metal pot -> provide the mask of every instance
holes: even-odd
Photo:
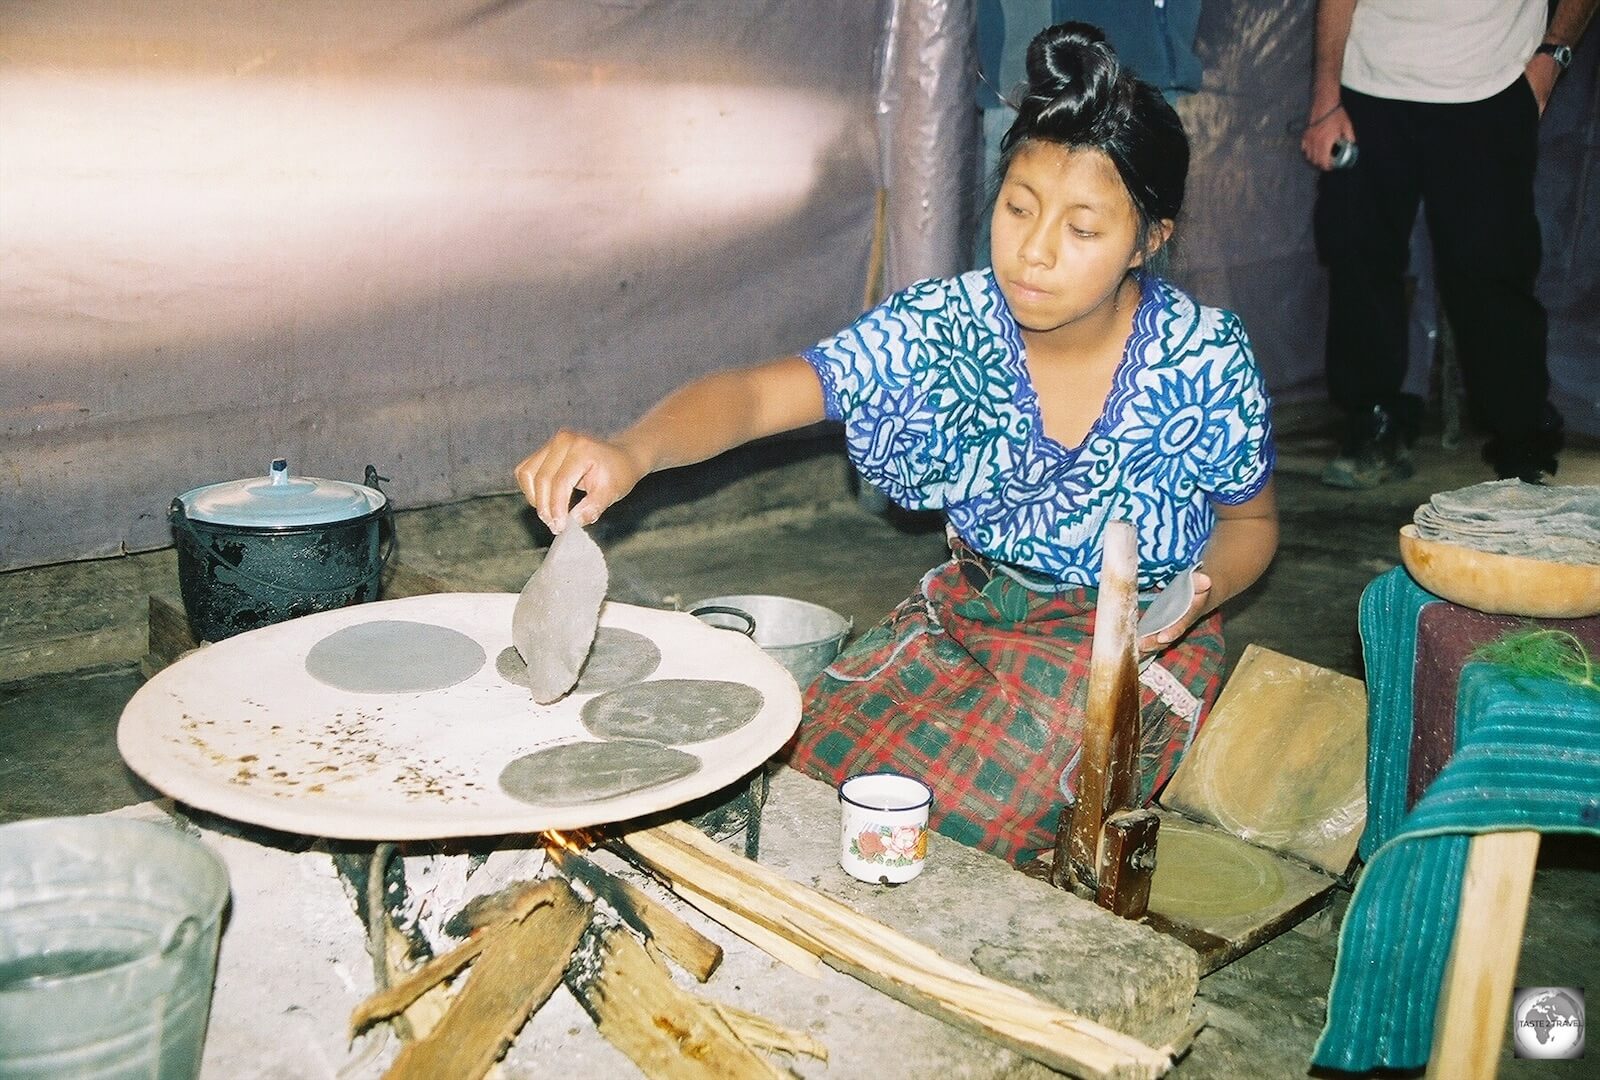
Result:
[[[387,496],[376,486],[382,479],[372,465],[367,466],[364,485],[290,475],[285,459],[273,460],[267,476],[199,487],[173,499],[169,512],[177,544],[180,592],[195,639],[215,642],[239,633],[313,612],[329,610],[377,598],[383,568],[393,547],[392,512]],[[389,525],[389,544],[380,542],[384,523]]]
[[[789,670],[803,691],[837,657],[852,628],[852,620],[829,608],[802,600],[776,595],[742,594],[713,597],[699,601],[690,608],[691,613],[712,625],[748,634],[762,650]]]

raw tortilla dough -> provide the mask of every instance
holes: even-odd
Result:
[[[746,684],[721,680],[665,679],[637,683],[604,693],[584,703],[580,717],[585,728],[599,738],[640,739],[674,746],[702,742],[729,734],[751,722],[760,711],[765,699],[760,691]]]
[[[533,805],[557,807],[599,802],[679,780],[700,770],[701,760],[693,754],[644,740],[613,740],[602,742],[569,743],[548,747],[511,761],[500,774],[500,787],[510,796]]]
[[[617,627],[601,627],[597,632],[594,644],[572,693],[597,693],[617,688],[648,678],[660,666],[661,654],[655,643],[643,635]],[[496,657],[496,669],[500,676],[513,685],[524,686],[528,684],[527,667],[515,647],[508,647]]]
[[[456,630],[435,624],[396,620],[385,620],[352,625],[326,636],[311,646],[304,661],[307,672],[315,679],[334,688],[357,693],[411,693],[438,690],[458,684],[473,676],[486,663],[486,653],[476,640]]]

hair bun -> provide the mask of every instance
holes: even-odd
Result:
[[[1075,89],[1081,91],[1108,87],[1118,76],[1120,65],[1104,34],[1099,28],[1086,23],[1068,22],[1052,26],[1041,32],[1030,42],[1026,56],[1029,95],[1053,98],[1064,92]]]
[[[1031,42],[1026,53],[1027,84],[1024,101],[1045,123],[1065,121],[1079,130],[1084,141],[1096,141],[1105,125],[1111,122],[1119,103],[1117,89],[1121,65],[1101,29],[1082,22],[1065,22],[1042,30]]]

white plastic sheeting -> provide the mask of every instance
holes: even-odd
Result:
[[[886,287],[965,268],[978,167],[971,0],[384,0],[218,0],[36,0],[6,6],[0,33],[0,467],[0,569],[165,545],[170,497],[201,484],[259,474],[276,455],[308,474],[354,479],[372,461],[402,508],[509,489],[514,463],[559,426],[613,429],[694,374],[797,350],[849,321],[862,306],[877,187],[888,187]],[[1204,87],[1178,102],[1195,150],[1173,275],[1202,300],[1240,312],[1278,400],[1321,398],[1325,283],[1310,238],[1315,179],[1289,126],[1304,119],[1312,45],[1313,0],[1206,0],[1197,34]],[[1591,32],[1546,114],[1539,186],[1554,395],[1575,431],[1600,431],[1600,141],[1599,32]]]
[[[355,480],[375,462],[400,507],[513,488],[512,466],[560,425],[612,429],[696,373],[796,351],[860,312],[878,180],[877,58],[889,3],[697,0],[292,0],[288,3],[40,0],[6,7],[0,97],[0,569],[169,544],[169,500],[196,485],[259,474],[279,455],[300,473]]]

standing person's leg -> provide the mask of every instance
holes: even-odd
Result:
[[[1409,242],[1421,193],[1410,122],[1412,103],[1380,99],[1345,89],[1342,101],[1356,131],[1358,158],[1353,166],[1321,175],[1315,218],[1317,246],[1329,274],[1329,317],[1326,347],[1327,378],[1331,398],[1347,419],[1342,450],[1323,474],[1324,483],[1341,487],[1368,487],[1411,472],[1407,446],[1418,418],[1397,416],[1407,364],[1408,331],[1405,278],[1409,263]],[[1401,430],[1402,418],[1412,430]]]
[[[1425,106],[1427,119],[1422,136],[1428,150],[1424,178],[1424,205],[1434,245],[1441,300],[1453,328],[1473,423],[1491,436],[1484,454],[1499,476],[1536,478],[1541,472],[1554,472],[1561,442],[1559,417],[1547,403],[1549,380],[1546,365],[1546,313],[1534,292],[1541,254],[1540,234],[1533,203],[1539,117],[1535,99],[1525,80],[1519,77],[1509,88],[1485,100],[1466,104]]]

